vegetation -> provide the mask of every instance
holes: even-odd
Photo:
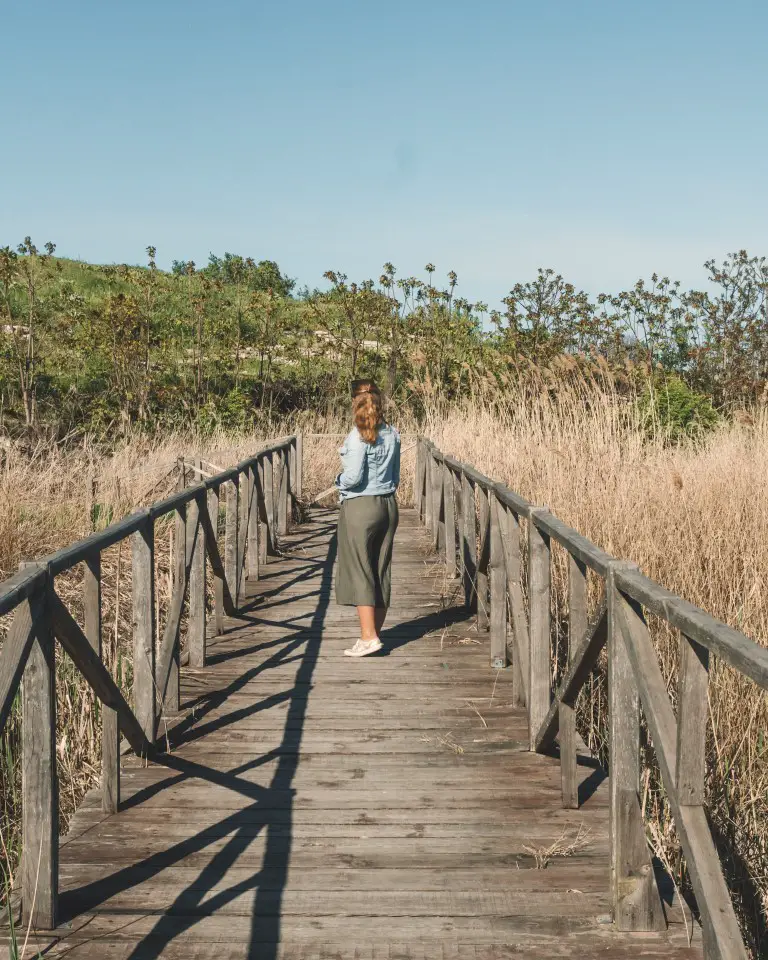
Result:
[[[434,264],[427,264],[424,278],[397,278],[394,266],[386,263],[378,281],[352,282],[341,272],[327,271],[328,290],[299,291],[276,263],[227,253],[198,270],[192,261],[174,261],[171,273],[158,270],[155,247],[147,247],[148,266],[98,266],[55,258],[55,245],[47,242],[42,253],[28,237],[15,248],[0,248],[0,429],[10,434],[126,436],[133,428],[244,428],[297,409],[331,410],[346,395],[348,379],[362,375],[380,377],[392,397],[423,413],[423,394],[438,385],[442,396],[454,400],[490,390],[500,396],[543,368],[556,371],[555,382],[562,380],[562,358],[577,359],[583,371],[609,368],[627,388],[671,376],[661,393],[676,407],[683,385],[724,411],[764,400],[768,371],[768,264],[743,251],[705,265],[710,291],[682,291],[679,284],[655,275],[625,291],[591,298],[548,268],[531,281],[515,283],[499,312],[457,295],[458,277],[451,271],[440,286]],[[715,422],[696,402],[697,414],[685,420],[701,430]],[[655,417],[656,396],[649,405]]]
[[[768,643],[768,602],[762,573],[768,564],[768,420],[764,408],[768,378],[768,265],[743,251],[706,266],[707,291],[682,291],[679,284],[654,276],[626,291],[589,297],[549,269],[513,287],[499,312],[460,297],[455,273],[441,286],[430,263],[423,278],[400,278],[388,263],[378,281],[355,283],[336,271],[326,273],[327,291],[299,291],[276,263],[226,254],[201,269],[179,260],[170,272],[159,271],[152,246],[147,266],[97,266],[56,258],[53,243],[40,252],[28,237],[17,249],[0,249],[0,547],[0,577],[10,576],[19,563],[62,546],[173,489],[177,456],[202,456],[223,468],[269,437],[305,429],[305,490],[310,496],[327,487],[336,470],[337,440],[310,436],[342,432],[349,378],[370,374],[385,383],[400,427],[429,431],[439,446],[541,503],[613,555],[637,562],[651,577],[762,643]],[[768,706],[755,687],[718,664],[711,671],[707,801],[731,885],[755,957],[768,948],[768,748]],[[58,754],[63,822],[98,776],[100,727],[97,702],[65,658],[59,680]],[[126,548],[114,547],[103,556],[105,661],[127,693],[131,675],[131,571]],[[19,717],[16,709],[3,738],[0,768],[0,839],[12,882],[19,846]],[[642,789],[651,843],[681,883],[686,879],[672,822],[649,749]],[[598,755],[605,747],[605,679],[598,674],[578,708],[582,733]],[[676,690],[677,640],[661,623],[650,624],[672,696]],[[157,533],[158,596],[162,617],[170,594],[170,526]],[[564,558],[555,544],[555,631],[564,620],[566,605]],[[57,586],[77,615],[82,586],[73,570]],[[409,496],[410,454],[404,465],[403,499]]]

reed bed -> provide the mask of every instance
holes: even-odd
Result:
[[[608,390],[532,394],[504,404],[473,405],[431,417],[428,430],[438,447],[512,487],[536,505],[543,505],[611,555],[637,563],[648,576],[762,644],[768,644],[768,416],[759,412],[728,424],[695,443],[672,446],[662,437],[650,437],[633,401]],[[710,679],[707,784],[709,809],[732,891],[754,956],[768,956],[768,696],[751,682],[715,661]],[[650,744],[646,744],[642,797],[652,847],[684,885],[685,869]],[[605,676],[599,670],[579,705],[579,728],[593,751],[605,759],[606,723]],[[553,549],[553,681],[559,672],[567,613],[565,551]],[[662,623],[651,621],[652,633],[670,695],[675,704],[679,637]],[[598,602],[598,584],[591,582],[591,604]]]
[[[422,428],[440,448],[510,486],[535,503],[543,504],[610,554],[633,561],[658,582],[766,645],[768,638],[768,417],[760,414],[720,428],[695,444],[673,446],[649,436],[633,401],[604,386],[524,393],[513,399],[440,408],[435,405]],[[338,448],[347,425],[343,419],[303,416],[265,434],[168,435],[161,438],[134,437],[107,452],[86,444],[73,451],[44,446],[30,456],[9,452],[0,470],[0,577],[11,575],[20,562],[44,555],[171,491],[178,480],[178,458],[203,457],[213,469],[234,464],[269,439],[301,429],[305,433],[304,494],[308,502],[329,486],[338,468]],[[731,886],[754,956],[766,955],[768,936],[768,699],[754,685],[716,663],[711,673],[707,798]],[[99,774],[100,728],[98,704],[71,664],[59,654],[58,743],[62,827]],[[131,547],[125,542],[104,554],[103,620],[105,661],[127,693],[131,684]],[[15,710],[0,744],[0,840],[11,883],[19,859],[19,715]],[[683,885],[686,874],[650,745],[646,745],[642,800],[653,847]],[[595,753],[605,757],[605,681],[599,669],[578,705],[581,732]],[[565,556],[555,549],[553,604],[553,681],[560,670],[567,617]],[[650,624],[672,700],[676,693],[678,639],[660,623]],[[158,530],[158,617],[162,619],[171,589],[172,524]],[[415,425],[409,414],[391,414],[404,433],[401,500],[410,503]],[[82,572],[76,570],[58,583],[58,590],[79,618]],[[591,602],[597,603],[598,583],[591,582]],[[0,620],[0,637],[9,624]]]

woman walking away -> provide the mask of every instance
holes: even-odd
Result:
[[[336,580],[336,598],[339,605],[356,606],[360,623],[360,637],[352,647],[344,651],[346,656],[362,657],[378,651],[383,647],[379,637],[390,604],[392,547],[398,520],[398,510],[395,494],[400,478],[400,437],[397,430],[383,421],[381,392],[373,381],[357,379],[352,385],[354,427],[340,449],[343,470],[336,478],[341,504],[338,526],[338,564]]]

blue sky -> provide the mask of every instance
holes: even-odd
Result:
[[[0,44],[4,89],[0,135],[0,245],[31,235],[39,245],[51,238],[61,254],[102,262],[139,262],[148,243],[156,244],[162,267],[177,258],[205,263],[210,250],[274,259],[302,284],[321,285],[325,269],[340,269],[356,280],[378,275],[385,260],[394,261],[400,275],[421,274],[427,261],[458,272],[461,295],[495,305],[515,281],[532,278],[538,266],[551,266],[590,292],[619,289],[656,270],[695,286],[704,283],[703,260],[740,248],[768,255],[768,121],[768,5],[762,2],[552,0],[368,2],[133,0],[129,3],[39,0],[3,5]]]

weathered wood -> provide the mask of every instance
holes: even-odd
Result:
[[[207,509],[202,516],[207,556],[211,564],[213,579],[214,626],[216,635],[221,636],[224,631],[225,599],[229,592],[226,582],[226,575],[223,562],[219,552],[219,524],[220,494],[218,489],[211,489],[208,494],[207,501]]]
[[[288,534],[289,518],[289,466],[287,452],[284,450],[278,454],[279,472],[277,480],[277,532],[280,537],[284,537]]]
[[[644,712],[653,743],[674,821],[678,832],[702,919],[706,956],[744,960],[747,956],[716,848],[711,835],[703,806],[680,804],[675,780],[676,764],[676,723],[640,603],[615,590],[614,606],[615,616],[642,699]]]
[[[237,588],[238,606],[242,606],[246,596],[247,560],[249,529],[250,498],[249,481],[249,473],[247,469],[240,474],[238,486],[238,529],[237,552]]]
[[[158,716],[161,711],[168,715],[176,715],[180,708],[180,690],[179,686],[180,666],[180,631],[181,617],[188,584],[187,545],[188,515],[188,506],[185,504],[175,511],[174,522],[173,587],[171,603],[168,610],[166,626],[161,645],[161,652],[168,634],[169,653],[167,681],[162,682],[162,689],[158,691]],[[182,460],[179,481],[180,486],[186,487],[186,469]]]
[[[435,467],[430,445],[425,444],[424,449],[424,467],[425,477],[424,510],[424,525],[430,536],[433,532],[434,490],[432,474]]]
[[[57,924],[58,904],[58,782],[56,762],[56,711],[55,646],[50,620],[50,601],[46,595],[44,611],[35,621],[34,638],[27,660],[22,687],[22,839],[21,884],[24,923],[34,927],[51,928]]]
[[[248,581],[258,581],[260,573],[259,560],[259,511],[258,496],[257,467],[254,465],[247,470],[247,497],[248,507],[246,560],[247,572]]]
[[[152,742],[142,726],[141,718],[132,711],[112,678],[93,649],[88,639],[56,593],[52,591],[48,601],[53,630],[56,637],[98,698],[105,704],[117,712],[120,727],[134,751],[141,756],[147,756],[150,752]]]
[[[431,539],[433,548],[439,553],[444,545],[445,541],[444,534],[443,490],[443,483],[442,464],[430,457],[431,509]]]
[[[454,496],[454,486],[453,473],[447,465],[443,463],[443,493],[444,515],[445,556],[446,576],[451,579],[455,579],[457,572],[457,541],[456,514]]]
[[[391,616],[383,635],[389,654],[366,666],[342,658],[353,613],[332,605],[334,511],[317,513],[308,526],[290,533],[285,554],[271,566],[265,608],[256,621],[243,620],[212,646],[206,674],[188,675],[184,691],[191,710],[168,754],[155,756],[149,765],[125,758],[124,807],[118,818],[104,818],[94,793],[76,815],[62,849],[62,881],[70,926],[33,945],[53,955],[129,957],[148,950],[158,957],[270,955],[281,960],[399,957],[412,960],[500,960],[512,949],[538,960],[559,956],[696,960],[698,948],[687,948],[681,923],[664,936],[648,935],[639,942],[594,919],[609,914],[606,786],[591,768],[579,766],[580,778],[590,782],[591,800],[578,812],[561,809],[558,763],[528,752],[526,714],[509,706],[511,676],[487,672],[487,640],[453,602],[443,614],[434,578],[425,567],[414,512],[405,509],[397,536]],[[580,836],[586,837],[569,858],[552,856],[545,870],[537,870],[535,854]]]
[[[470,610],[475,610],[477,601],[476,582],[477,568],[476,511],[474,488],[467,477],[462,473],[462,548],[463,562],[462,566],[465,606]]]
[[[266,498],[265,475],[265,459],[263,458],[256,463],[255,478],[257,489],[256,494],[259,519],[258,541],[259,547],[259,563],[266,565],[270,549],[269,539],[270,535],[268,523],[268,511]]]
[[[268,555],[277,555],[277,512],[275,492],[274,461],[274,455],[268,455],[262,458],[264,500],[265,508],[265,520],[267,527],[267,536],[266,543]]]
[[[423,501],[424,479],[424,448],[422,439],[418,438],[416,442],[414,474],[413,479],[413,489],[412,493],[414,506],[419,520],[423,520]]]
[[[530,621],[529,677],[527,700],[530,731],[530,750],[536,750],[536,735],[550,707],[551,689],[550,683],[551,577],[550,543],[548,535],[536,526],[535,517],[539,511],[536,507],[531,512],[528,528],[529,536],[529,577]]]
[[[0,731],[4,727],[17,693],[30,651],[34,642],[36,627],[45,613],[44,590],[38,589],[37,593],[32,594],[29,599],[22,600],[15,613],[13,621],[0,651]]]
[[[225,578],[235,611],[239,608],[238,575],[238,556],[239,502],[239,483],[235,482],[227,484],[225,496],[226,500],[224,554]]]
[[[101,776],[102,808],[105,813],[116,813],[119,807],[120,785],[120,760],[119,749],[120,733],[117,713],[110,707],[102,704],[101,712],[102,722],[102,771]],[[96,553],[86,561],[84,575],[84,632],[96,656],[103,662],[101,596],[101,555]]]
[[[505,507],[500,526],[507,579],[507,594],[512,626],[513,664],[513,697],[516,704],[521,706],[527,703],[529,679],[529,653],[530,647],[529,630],[522,585],[521,535],[519,518],[509,507]]]
[[[571,659],[556,696],[553,700],[547,715],[536,737],[536,751],[544,751],[552,745],[559,729],[560,703],[573,707],[584,683],[589,676],[607,640],[607,615],[605,598],[603,598],[596,614],[578,645]]]
[[[154,524],[151,518],[147,518],[142,527],[132,535],[133,652],[133,690],[134,712],[148,741],[154,743],[156,722],[155,707],[155,593]]]
[[[294,445],[295,453],[295,475],[294,494],[297,501],[301,500],[303,496],[303,433],[300,432],[296,434]]]
[[[577,775],[577,744],[575,707],[561,700],[559,718],[561,771],[562,806],[572,809],[577,809],[579,805]],[[568,634],[568,661],[570,666],[574,661],[577,645],[583,640],[588,628],[587,589],[586,564],[569,554],[568,593],[569,627]]]
[[[45,584],[49,576],[45,566],[41,565],[24,566],[13,576],[0,583],[0,617],[10,612],[21,603],[39,591]]]
[[[640,603],[649,611],[664,619],[687,636],[696,641],[736,670],[748,677],[764,689],[768,690],[768,648],[759,645],[738,631],[716,620],[708,614],[667,590],[645,576],[633,565],[625,565],[616,571],[617,584],[622,591]]]
[[[627,638],[621,626],[621,610],[622,600],[615,583],[615,568],[610,566],[606,580],[608,647],[608,665],[611,877],[615,923],[620,930],[652,930],[658,928],[659,918],[658,894],[650,867],[650,857],[644,837],[639,804],[640,751],[640,718],[638,689]]]
[[[202,518],[207,511],[207,494],[202,494],[189,506],[188,519],[195,532],[189,576],[189,607],[187,631],[187,647],[189,655],[189,666],[200,669],[206,665],[206,560],[205,537]],[[199,460],[196,464],[201,467]]]
[[[489,630],[489,580],[490,544],[490,513],[489,490],[479,485],[476,490],[480,544],[479,548],[477,570],[477,596],[478,630]]]
[[[694,640],[681,633],[678,690],[676,784],[680,805],[704,804],[705,800],[706,741],[708,710],[709,651]]]
[[[489,578],[490,582],[490,651],[491,665],[493,669],[501,669],[507,666],[507,606],[506,573],[501,529],[504,522],[504,509],[498,501],[495,494],[491,493],[490,518]]]

